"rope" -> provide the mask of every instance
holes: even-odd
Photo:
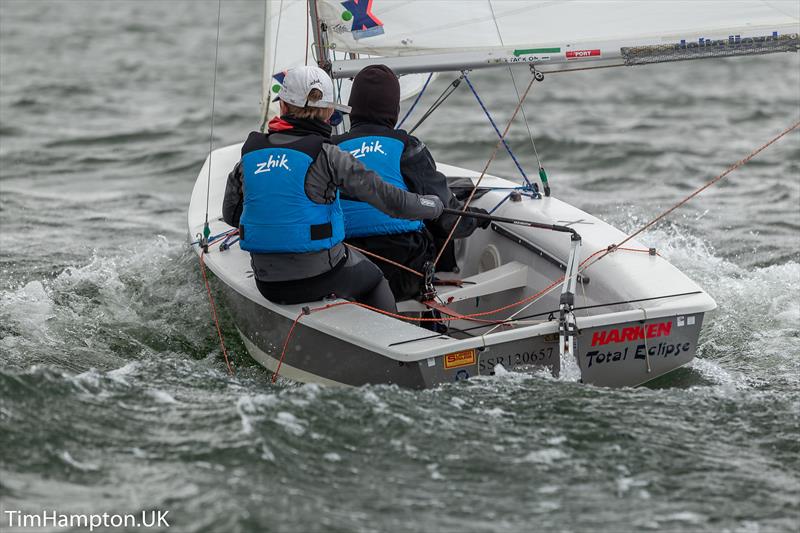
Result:
[[[489,333],[498,327],[507,323],[517,314],[531,305],[540,298],[552,290],[564,281],[563,276],[540,291],[533,295],[498,308],[481,312],[462,315],[456,313],[448,308],[432,302],[422,302],[430,307],[448,315],[447,317],[431,318],[415,318],[387,311],[359,302],[347,301],[331,303],[317,308],[304,308],[295,319],[285,339],[277,367],[272,379],[273,383],[277,380],[279,371],[284,359],[289,343],[294,331],[302,316],[346,305],[353,305],[393,318],[409,322],[450,322],[458,320],[463,320],[495,325]],[[483,320],[482,317],[500,312],[526,303],[530,304],[508,318],[496,320]],[[607,249],[600,249],[587,258],[584,263],[592,258]],[[649,252],[649,250],[635,249],[625,249],[640,252]]]
[[[345,247],[346,246],[363,254],[380,260],[399,268],[408,272],[416,276],[425,278],[423,274],[408,267],[385,257],[379,255],[360,248],[348,243],[345,243]]]
[[[279,361],[275,371],[272,378],[272,383],[276,382],[278,378],[279,372],[284,360],[287,347],[296,326],[299,322],[302,316],[307,313],[302,311],[295,319],[288,333],[284,343]]]
[[[531,79],[522,97],[516,107],[502,134],[480,175],[463,207],[464,211],[468,207],[478,189],[478,187],[487,172],[489,167],[496,156],[501,144],[508,132],[522,104],[526,98],[535,80],[531,75]],[[441,247],[434,261],[435,266],[438,262],[451,239],[458,225],[463,217],[459,216],[450,231],[447,238]]]
[[[512,197],[514,191],[520,192],[519,194],[535,199],[537,197],[534,195],[529,193],[521,192],[519,191],[527,191],[532,190],[527,188],[519,188],[509,193],[492,208],[493,209],[488,210],[488,214],[491,215],[505,203],[508,199]]]
[[[723,172],[702,186],[673,206],[655,218],[627,237],[617,245],[611,245],[604,249],[595,251],[580,263],[578,272],[583,272],[594,264],[615,251],[619,250],[650,253],[650,249],[640,249],[624,247],[622,246],[667,216],[676,209],[683,205],[696,196],[748,162],[765,149],[792,131],[800,126],[800,120],[793,125],[786,129],[766,143],[762,145],[744,158],[736,162]],[[542,296],[564,281],[564,276],[540,292]],[[508,318],[511,319],[535,303],[535,299],[531,298],[529,303]]]
[[[428,85],[432,78],[433,74],[434,73],[430,73],[423,86],[419,93],[417,94],[416,98],[403,117],[394,129],[400,129],[405,121],[410,115],[413,111],[417,104],[420,100]]]
[[[666,295],[630,300],[624,300],[599,304],[588,306],[575,307],[572,311],[577,311],[595,308],[615,306],[662,299],[679,297],[703,293],[701,290]],[[558,313],[561,309],[553,309],[546,311],[524,316],[517,319],[510,320],[496,321],[500,325],[510,325],[510,321],[521,324],[529,324],[528,320],[532,318],[541,317]],[[391,343],[388,347],[416,342],[433,338],[439,337],[440,333],[427,336]],[[467,333],[487,326],[480,325],[456,330],[461,333]],[[539,324],[543,321],[536,321],[535,324]]]
[[[210,237],[208,243],[209,245],[213,244],[218,241],[219,237],[229,236],[238,233],[238,229],[235,228]],[[192,245],[200,244],[201,240],[197,240],[190,243]]]
[[[520,305],[528,304],[504,320],[490,321],[496,324],[487,334],[503,324],[508,322],[520,313],[563,282],[565,278],[563,276],[535,294],[495,309],[463,315],[454,314],[447,308],[438,309],[450,316],[435,318],[415,318],[390,312],[359,302],[338,302],[312,309],[305,308],[295,319],[285,341],[276,371],[273,376],[273,382],[277,380],[278,373],[285,357],[287,347],[296,327],[303,315],[321,311],[344,305],[354,305],[387,316],[401,320],[417,322],[448,322],[458,320],[484,321],[475,319],[504,311]],[[649,249],[628,248],[621,246],[638,235],[705,190],[748,162],[761,152],[800,126],[800,120],[752,152],[746,157],[732,165],[722,173],[705,184],[616,245],[611,245],[606,248],[595,251],[580,263],[578,271],[582,272],[600,260],[612,253],[620,250],[646,253],[650,253]],[[487,171],[524,100],[527,96],[535,80],[533,76],[506,127],[465,204],[464,209],[468,206]],[[209,296],[212,300],[212,309],[221,343],[223,338],[217,321],[209,286],[207,282]],[[459,216],[442,248],[447,245],[462,217]],[[441,250],[434,263],[438,262],[441,255]],[[228,359],[223,347],[227,363]]]
[[[520,163],[500,132],[496,124],[482,100],[465,72],[463,73],[464,79],[471,90],[492,126],[510,156],[521,174],[528,187],[529,187],[538,192],[538,187],[532,184]]]
[[[496,324],[500,321],[495,320],[476,318],[469,317],[464,315],[460,315],[454,310],[450,308],[445,304],[440,304],[433,301],[427,301],[423,303],[431,309],[447,314],[449,316],[454,317],[461,316],[463,320],[487,324]]]
[[[278,364],[272,378],[273,383],[277,380],[279,372],[284,360],[289,343],[293,335],[295,329],[303,316],[341,306],[348,305],[354,305],[387,316],[405,321],[416,322],[438,322],[438,323],[463,319],[469,319],[470,315],[458,315],[454,314],[449,317],[431,318],[416,318],[398,314],[387,311],[360,302],[346,301],[328,304],[317,308],[304,308],[295,318],[284,342]],[[452,312],[446,311],[449,315]]]
[[[544,168],[542,163],[535,144],[534,136],[525,112],[524,105],[521,107],[521,111],[523,118],[531,143],[537,162],[538,168]],[[520,96],[513,71],[511,66],[509,65],[508,69],[516,95],[518,101]]]
[[[744,158],[738,161],[729,167],[723,172],[700,187],[680,201],[656,217],[636,231],[628,236],[617,245],[610,246],[604,254],[581,270],[584,270],[610,253],[616,248],[620,247],[660,221],[678,208],[682,206],[705,190],[721,180],[731,173],[747,163],[757,155],[770,146],[800,126],[800,120],[767,142],[756,149]]]
[[[534,296],[527,301],[520,303],[526,303],[526,305],[505,319],[505,321],[511,320],[535,303],[539,299],[564,282],[565,277],[563,276],[557,280]],[[579,272],[581,267],[594,257],[601,253],[610,251],[608,247],[598,250],[591,254],[579,264]],[[617,248],[618,250],[622,250],[634,252],[650,253],[650,249],[622,248]],[[494,328],[486,333],[487,334],[491,333],[495,328]]]
[[[214,299],[211,290],[205,267],[204,258],[204,253],[201,251],[199,258],[202,274],[210,303],[212,314],[220,342],[221,349],[223,354],[229,375],[233,375],[234,374],[224,342],[224,340],[219,323]]]
[[[533,134],[523,106],[521,108],[522,115],[537,162],[545,196],[550,197],[550,188],[547,180],[546,173],[543,166],[536,147]],[[498,38],[502,47],[505,47],[505,45],[496,15],[491,0],[487,2],[491,12]],[[510,75],[513,87],[518,101],[521,100],[520,95],[512,67],[508,64],[508,71]]]

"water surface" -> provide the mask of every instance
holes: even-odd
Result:
[[[798,443],[800,418],[800,134],[794,133],[642,237],[702,286],[720,305],[706,320],[696,361],[653,387],[612,391],[542,376],[509,375],[419,392],[383,386],[344,390],[270,382],[270,376],[248,357],[223,306],[223,331],[238,369],[232,378],[225,371],[196,259],[186,244],[186,214],[191,188],[208,149],[217,6],[215,2],[28,2],[0,0],[0,465],[0,505],[5,510],[118,513],[167,508],[173,531],[643,531],[797,531],[800,494]],[[800,61],[787,55],[550,75],[533,89],[525,110],[556,196],[631,232],[800,117]],[[237,143],[258,124],[263,5],[225,0],[223,7],[213,146]],[[481,170],[494,146],[494,132],[463,85],[418,131],[439,161]],[[509,119],[515,97],[507,71],[472,73],[473,81],[499,124]],[[509,142],[532,174],[536,163],[523,122],[511,129]],[[424,109],[453,77],[445,74],[434,83],[420,105]],[[516,171],[508,156],[499,156],[491,172],[514,177]]]

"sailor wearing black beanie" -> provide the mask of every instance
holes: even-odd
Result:
[[[393,129],[398,120],[400,104],[400,87],[397,77],[390,68],[384,65],[372,65],[360,71],[354,79],[348,104],[352,109],[350,114],[351,130],[346,134],[332,137],[332,141],[351,154],[393,186],[418,194],[438,196],[446,207],[462,210],[463,205],[450,190],[445,176],[437,171],[434,159],[422,141],[402,130]],[[451,215],[443,215],[436,219],[423,222],[396,219],[386,216],[362,202],[354,201],[343,196],[342,206],[345,218],[345,236],[346,242],[420,272],[427,261],[431,261],[437,256],[437,245],[444,243],[458,217]],[[421,279],[384,261],[374,260],[388,280],[397,301],[416,297],[422,292]],[[456,228],[453,238],[466,238],[478,227],[488,227],[475,219],[463,218]],[[456,266],[452,258],[449,265],[439,264],[449,270]],[[485,212],[477,207],[469,210]]]
[[[362,124],[382,125],[393,130],[398,120],[400,105],[400,86],[397,78],[391,69],[384,65],[373,65],[365,68],[358,73],[354,80],[349,99],[351,127]]]

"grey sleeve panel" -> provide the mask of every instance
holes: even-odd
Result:
[[[323,150],[310,168],[306,178],[305,189],[309,198],[316,203],[330,203],[335,197],[336,188],[340,188],[343,194],[351,198],[365,202],[393,217],[409,219],[427,219],[437,217],[438,208],[421,203],[419,195],[402,190],[387,183],[377,174],[369,170],[349,153],[344,152],[335,145],[325,144]]]
[[[336,199],[336,192],[340,185],[337,181],[338,177],[331,165],[326,150],[331,145],[325,144],[322,150],[316,159],[309,168],[306,177],[304,187],[306,194],[310,200],[316,203],[323,204],[330,204]]]

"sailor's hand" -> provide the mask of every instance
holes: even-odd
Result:
[[[482,229],[486,229],[490,227],[492,220],[488,219],[477,219],[477,226]],[[488,216],[490,214],[485,209],[474,207],[469,207],[468,210],[472,212],[477,213]]]
[[[431,210],[431,215],[424,218],[432,220],[439,217],[443,213],[444,206],[441,200],[438,196],[434,195],[424,195],[419,197],[420,203]]]

